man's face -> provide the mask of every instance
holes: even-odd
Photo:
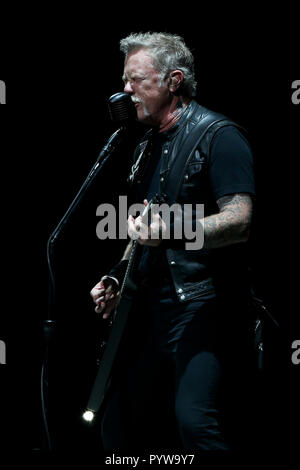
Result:
[[[168,87],[168,79],[162,81],[159,73],[153,65],[153,61],[149,53],[146,49],[141,49],[128,55],[125,61],[123,80],[125,84],[124,91],[131,95],[136,107],[138,120],[146,124],[155,125],[159,125],[162,121],[166,113],[172,97]]]

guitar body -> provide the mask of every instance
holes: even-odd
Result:
[[[99,410],[106,396],[110,384],[113,367],[120,344],[123,337],[125,328],[127,324],[129,314],[132,307],[133,296],[127,290],[126,294],[122,297],[122,301],[117,308],[112,325],[110,328],[108,339],[103,348],[104,350],[102,357],[101,357],[98,371],[91,395],[88,404],[88,409],[96,412]]]

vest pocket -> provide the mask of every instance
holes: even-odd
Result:
[[[187,167],[185,170],[183,181],[183,183],[189,182],[191,179],[201,171],[203,164],[200,162],[191,162]]]

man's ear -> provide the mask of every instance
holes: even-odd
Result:
[[[183,81],[184,77],[183,72],[180,70],[175,70],[170,73],[169,84],[169,88],[172,93],[176,93]]]

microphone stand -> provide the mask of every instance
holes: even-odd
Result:
[[[47,243],[47,258],[49,273],[49,285],[48,314],[47,319],[43,321],[44,345],[44,360],[41,371],[41,392],[42,414],[44,429],[46,435],[47,447],[51,453],[52,447],[48,425],[47,414],[48,392],[48,374],[49,348],[54,338],[56,323],[54,319],[55,303],[56,294],[55,291],[55,279],[53,269],[52,260],[55,243],[57,241],[63,230],[78,207],[91,184],[102,169],[104,165],[111,155],[122,141],[126,128],[122,126],[110,137],[102,149],[97,159],[77,194],[55,229],[50,236]]]

